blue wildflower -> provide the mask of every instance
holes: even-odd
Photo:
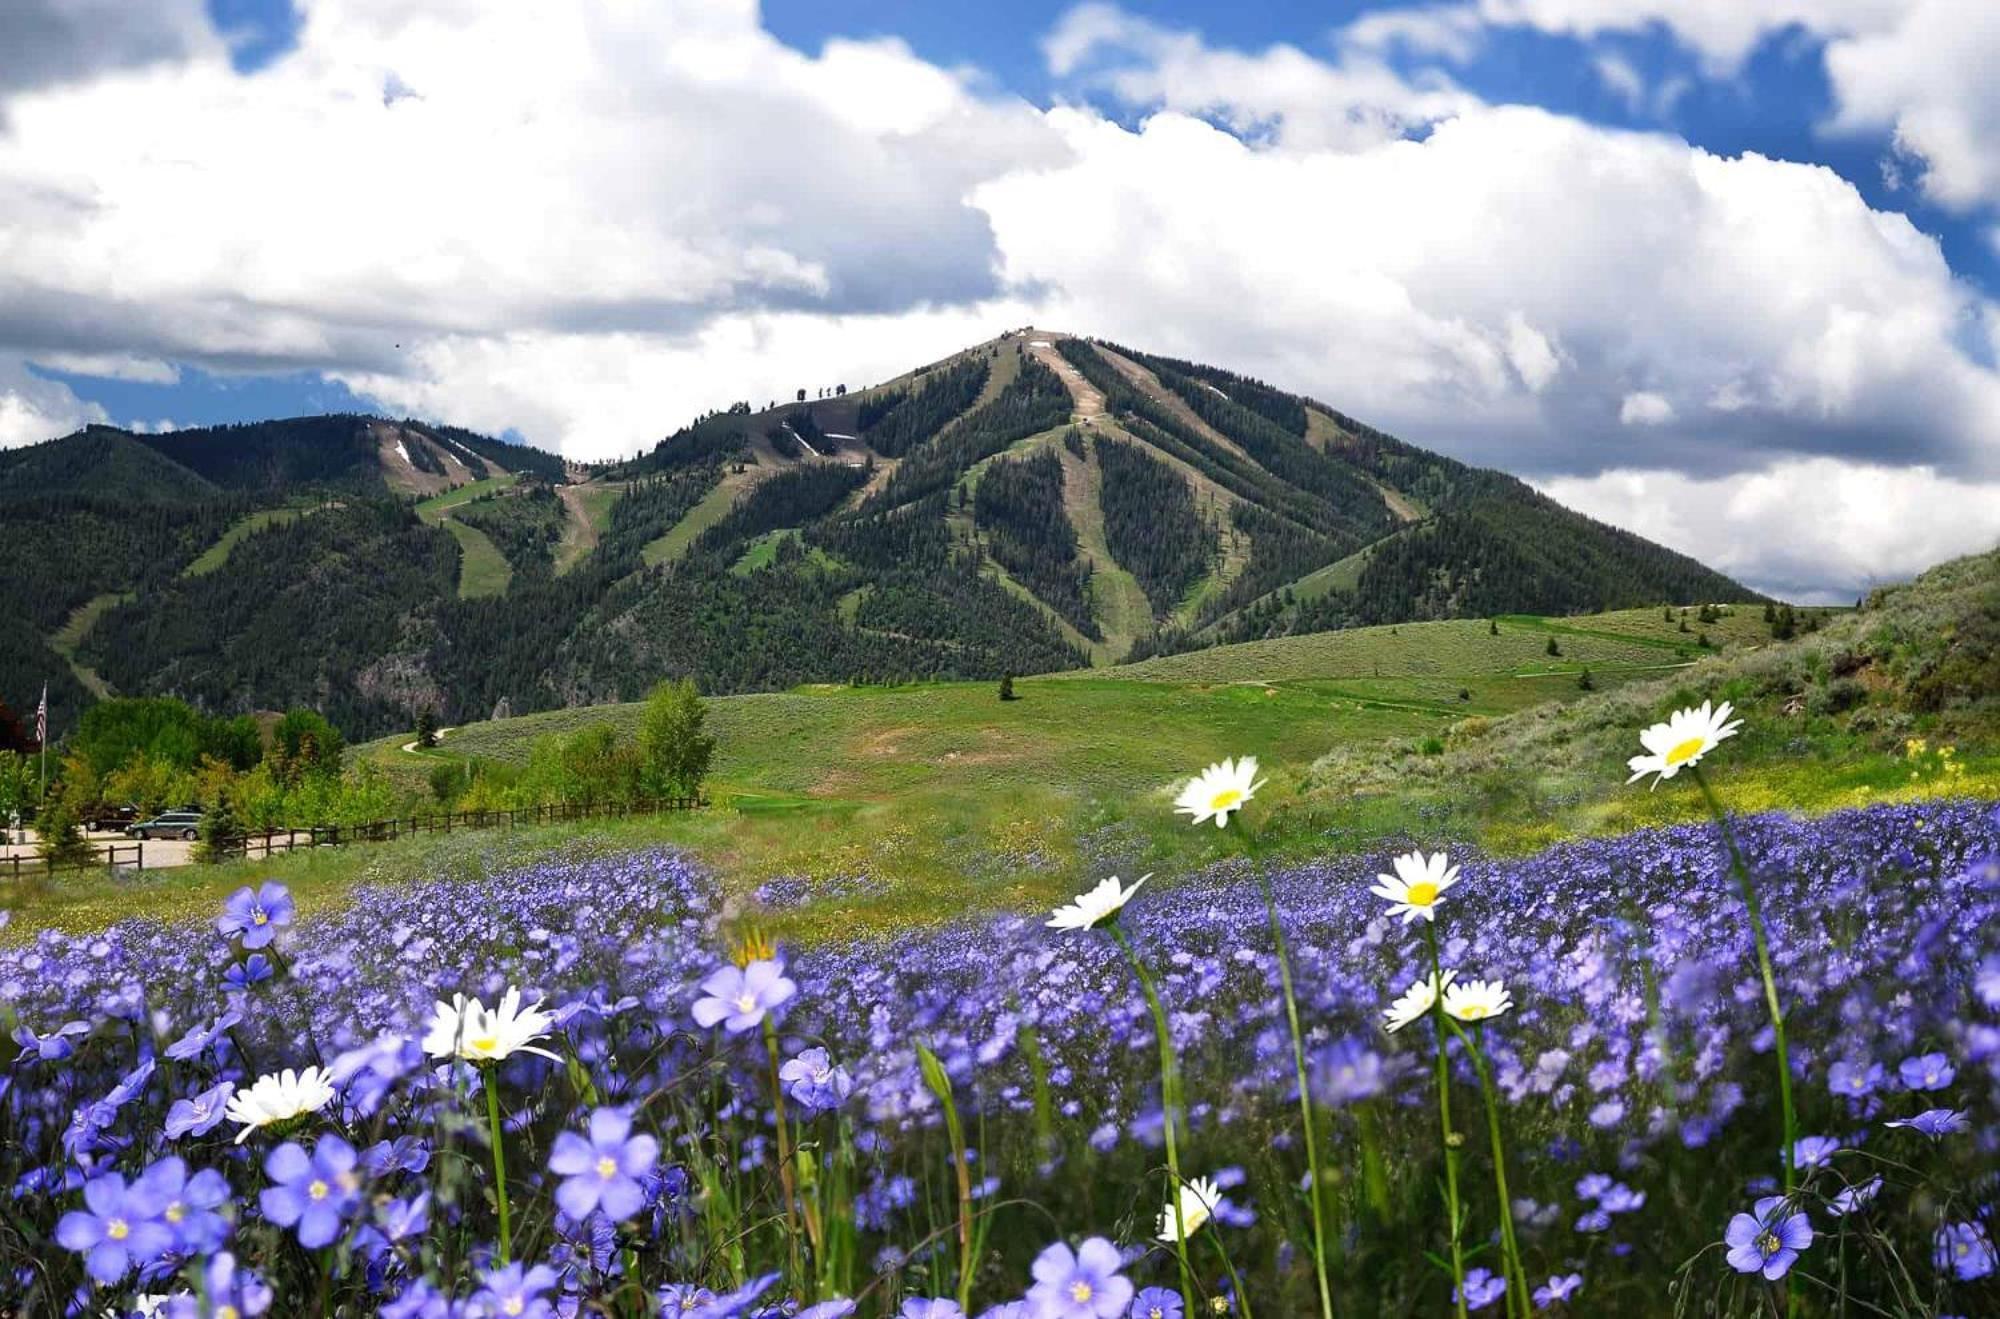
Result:
[[[1495,1275],[1489,1270],[1482,1267],[1468,1270],[1465,1274],[1462,1291],[1454,1289],[1455,1298],[1462,1298],[1467,1309],[1476,1311],[1486,1308],[1503,1295],[1507,1285],[1505,1279]]]
[[[554,1270],[545,1265],[524,1266],[520,1261],[484,1273],[482,1278],[483,1288],[472,1297],[474,1307],[480,1307],[482,1313],[508,1316],[512,1319],[554,1319],[556,1309],[543,1295],[556,1286],[558,1279]]]
[[[149,1263],[175,1247],[174,1233],[161,1216],[166,1204],[158,1189],[141,1181],[129,1186],[118,1173],[107,1173],[87,1180],[83,1189],[86,1209],[66,1212],[57,1224],[56,1239],[67,1250],[86,1255],[86,1268],[92,1278],[107,1285],[120,1281],[135,1264]]]
[[[295,904],[285,886],[274,881],[267,881],[254,892],[247,887],[238,890],[226,900],[223,913],[215,922],[217,931],[226,937],[240,936],[244,949],[260,949],[271,943],[278,929],[291,923],[295,912]]]
[[[590,1115],[588,1139],[568,1130],[556,1136],[549,1161],[549,1170],[564,1179],[556,1191],[556,1201],[564,1213],[579,1220],[600,1209],[613,1220],[621,1221],[636,1216],[645,1205],[645,1191],[639,1179],[653,1170],[659,1154],[658,1140],[647,1134],[631,1135],[631,1116],[617,1109],[599,1108]]]
[[[218,1251],[229,1234],[229,1223],[217,1210],[231,1202],[232,1193],[225,1177],[215,1169],[203,1169],[189,1176],[185,1161],[171,1155],[158,1161],[142,1173],[137,1182],[161,1202],[160,1216],[175,1236],[175,1247],[181,1254],[204,1255]]]
[[[807,1111],[813,1113],[835,1109],[849,1097],[853,1082],[845,1069],[833,1064],[828,1049],[816,1046],[804,1050],[792,1059],[786,1062],[780,1070],[780,1080],[786,1085],[789,1096]]]
[[[1566,1301],[1581,1288],[1583,1280],[1580,1274],[1573,1273],[1566,1275],[1552,1276],[1547,1283],[1535,1289],[1531,1297],[1537,1309],[1546,1309],[1558,1303]]]
[[[1141,1289],[1135,1297],[1129,1312],[1132,1319],[1184,1319],[1183,1301],[1179,1294],[1166,1288],[1154,1286]]]
[[[1040,1253],[1030,1268],[1035,1281],[1027,1294],[1039,1319],[1122,1319],[1133,1296],[1133,1285],[1119,1274],[1123,1262],[1116,1246],[1105,1238],[1095,1237],[1086,1240],[1074,1251],[1063,1242],[1052,1243]]]
[[[225,1115],[228,1102],[235,1088],[232,1082],[225,1081],[190,1098],[175,1100],[164,1119],[164,1132],[168,1139],[178,1139],[188,1135],[205,1135],[219,1124]]]
[[[1996,1259],[1995,1248],[1981,1224],[1965,1221],[1947,1224],[1939,1228],[1934,1241],[1934,1265],[1941,1271],[1949,1270],[1959,1282],[1976,1281],[1993,1273]]]
[[[356,1169],[358,1154],[345,1140],[331,1133],[321,1136],[310,1155],[296,1142],[285,1142],[266,1155],[265,1171],[273,1184],[260,1192],[259,1205],[264,1217],[281,1226],[295,1227],[300,1244],[312,1250],[325,1246],[339,1237],[344,1220],[359,1203],[361,1181]]]
[[[1899,1065],[1899,1075],[1905,1087],[1913,1091],[1933,1091],[1947,1088],[1955,1077],[1955,1071],[1945,1053],[1934,1052],[1904,1059]]]
[[[1726,1258],[1731,1266],[1743,1273],[1760,1273],[1768,1280],[1776,1280],[1784,1276],[1802,1251],[1810,1246],[1815,1234],[1807,1217],[1803,1212],[1790,1212],[1783,1196],[1767,1196],[1756,1201],[1752,1213],[1738,1213],[1732,1218],[1725,1232],[1725,1241],[1729,1248]]]
[[[692,1015],[698,1025],[708,1029],[720,1023],[728,1034],[740,1034],[761,1024],[767,1014],[791,999],[797,991],[796,983],[784,976],[784,965],[780,961],[759,959],[742,968],[727,964],[712,973],[701,983],[702,996],[693,1004]]]

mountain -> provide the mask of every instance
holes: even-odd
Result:
[[[48,680],[59,730],[94,693],[175,694],[217,712],[313,704],[356,737],[409,726],[420,707],[448,721],[637,697],[662,675],[692,674],[711,692],[769,689],[807,682],[974,678],[1074,668],[1242,640],[1369,624],[1522,612],[1547,613],[1760,598],[1689,558],[1566,510],[1513,478],[1417,449],[1324,405],[1228,371],[1032,328],[970,347],[875,387],[708,414],[632,459],[582,469],[544,452],[451,427],[346,414],[139,436],[103,426],[0,456],[0,609],[27,623],[0,642],[0,701],[29,707]]]

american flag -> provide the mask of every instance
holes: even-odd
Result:
[[[38,709],[36,721],[36,739],[38,745],[45,745],[47,736],[48,700],[47,687],[45,683]]]

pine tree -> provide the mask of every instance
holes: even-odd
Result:
[[[1559,657],[1562,653],[1555,636],[1550,636],[1547,642],[1546,649],[1546,654],[1551,657]]]
[[[1012,674],[1003,674],[999,686],[999,700],[1004,701],[1013,701],[1018,699],[1014,689],[1014,680]]]

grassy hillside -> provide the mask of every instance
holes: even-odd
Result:
[[[1978,650],[1981,583],[1989,596],[2000,569],[1990,561],[1951,591],[1932,580],[1792,643],[1773,644],[1758,608],[1739,609],[1707,625],[1717,653],[1683,660],[1685,637],[1656,610],[1567,618],[1507,617],[1495,637],[1483,621],[1405,625],[1224,647],[1107,670],[1017,680],[1018,702],[1000,703],[991,684],[810,688],[713,700],[711,722],[721,742],[712,790],[718,809],[693,818],[626,826],[627,834],[687,843],[718,865],[738,892],[805,883],[828,898],[785,918],[802,935],[930,919],[971,906],[1029,910],[1092,874],[1176,870],[1212,861],[1229,842],[1172,826],[1164,809],[1180,776],[1224,754],[1259,754],[1273,779],[1265,795],[1289,852],[1359,849],[1417,834],[1518,851],[1561,833],[1701,816],[1684,783],[1653,793],[1624,788],[1623,758],[1664,704],[1745,683],[1751,674],[1810,671],[1856,636],[1957,637],[1919,662],[1915,640],[1903,642],[1907,672],[1956,673],[1935,712],[1907,711],[1887,694],[1831,722],[1792,721],[1766,699],[1749,700],[1759,733],[1742,737],[1714,766],[1718,782],[1747,801],[1815,808],[1901,796],[2000,790],[1993,729],[1974,697],[1991,650]],[[415,784],[440,760],[525,761],[537,739],[607,722],[630,736],[641,707],[627,704],[545,713],[460,728],[435,753],[409,755],[394,737],[357,753]],[[1905,738],[1958,736],[1950,772],[1908,754]],[[1596,691],[1578,685],[1588,666]]]

